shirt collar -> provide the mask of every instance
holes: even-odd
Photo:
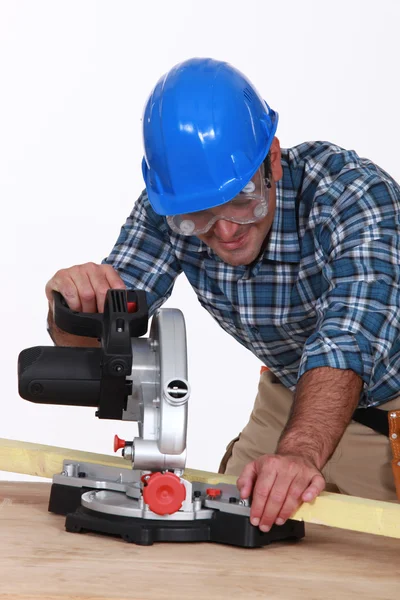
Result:
[[[297,216],[297,192],[293,187],[289,169],[283,165],[283,178],[276,183],[276,205],[274,219],[269,234],[267,244],[261,258],[274,261],[286,263],[298,263],[300,260],[300,247],[298,231]]]

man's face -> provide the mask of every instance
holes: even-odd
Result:
[[[225,262],[233,266],[246,265],[251,264],[259,255],[265,239],[271,227],[273,221],[275,210],[275,184],[271,182],[271,188],[269,191],[268,214],[261,220],[254,223],[243,225],[221,219],[217,220],[208,232],[197,236],[201,240],[208,246]]]

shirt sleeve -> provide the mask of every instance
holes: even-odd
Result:
[[[181,268],[169,239],[168,228],[164,218],[155,214],[150,205],[145,190],[137,201],[131,213],[122,227],[117,241],[108,257],[101,262],[110,265],[118,272],[128,289],[140,289],[147,292],[147,299],[150,315],[165,302],[170,295],[176,278],[181,273]]]
[[[340,369],[351,369],[364,380],[364,393],[368,395],[372,375],[379,373],[382,377],[388,366],[390,356],[400,337],[400,244],[399,233],[400,195],[398,189],[385,182],[380,181],[369,185],[355,181],[349,189],[343,189],[339,202],[333,206],[320,206],[318,232],[316,242],[318,255],[322,264],[322,289],[316,306],[317,318],[317,329],[307,340],[304,346],[298,374],[299,378],[307,371],[316,367],[332,367]]]

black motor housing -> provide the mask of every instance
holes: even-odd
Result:
[[[101,381],[101,362],[102,350],[98,348],[81,348],[36,346],[22,351],[19,356],[18,367],[19,393],[21,397],[32,402],[47,404],[53,404],[77,406],[88,406],[97,407],[99,402]]]
[[[23,398],[32,402],[48,404],[97,407],[96,416],[102,419],[122,419],[129,395],[132,393],[132,383],[129,377],[132,371],[132,338],[145,335],[148,325],[148,312],[145,292],[140,290],[109,290],[106,295],[104,313],[79,313],[70,309],[62,296],[54,291],[54,320],[58,328],[74,335],[97,338],[100,343],[100,348],[86,347],[34,347],[23,350],[18,357],[19,394]]]

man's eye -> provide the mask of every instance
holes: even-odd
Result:
[[[198,211],[196,212],[190,213],[181,215],[181,219],[184,220],[189,219],[187,220],[192,220],[202,216],[203,215],[205,211]]]
[[[246,193],[240,192],[238,197],[233,200],[232,203],[235,206],[239,207],[243,207],[247,206],[252,202],[252,198],[248,198]]]

